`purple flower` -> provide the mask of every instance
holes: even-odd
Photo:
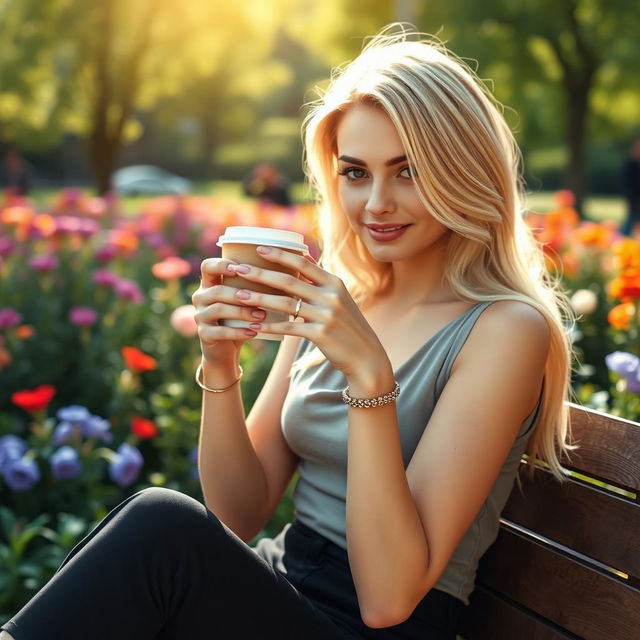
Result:
[[[69,479],[77,477],[81,473],[82,467],[77,451],[72,446],[63,446],[51,455],[50,462],[53,475],[59,479]]]
[[[83,432],[86,438],[97,437],[102,441],[107,443],[113,441],[113,436],[110,431],[111,426],[109,421],[97,416],[91,415],[84,425]]]
[[[98,316],[96,311],[88,307],[73,307],[69,313],[69,320],[73,325],[80,326],[91,326],[96,323]]]
[[[115,284],[114,289],[117,295],[122,298],[130,301],[136,304],[140,304],[144,301],[144,297],[138,285],[134,281],[126,279],[121,279]]]
[[[117,254],[117,247],[112,244],[108,244],[96,249],[95,256],[98,261],[104,263],[111,261]]]
[[[109,271],[105,269],[97,269],[93,274],[93,280],[96,284],[109,287],[113,287],[119,282],[120,278],[116,273]]]
[[[55,415],[59,420],[77,423],[84,423],[91,415],[87,408],[80,405],[72,405],[60,408]]]
[[[28,448],[27,442],[17,436],[11,434],[1,437],[0,438],[0,473],[2,473],[6,465],[13,461],[21,458],[27,450]]]
[[[59,263],[58,257],[54,255],[37,255],[32,257],[29,261],[30,266],[36,271],[43,272],[49,272],[56,269]]]
[[[633,393],[640,393],[640,358],[632,353],[617,351],[605,356],[605,361],[609,370],[626,379],[626,390]]]
[[[122,487],[129,486],[136,480],[143,465],[143,459],[141,454],[138,449],[126,443],[122,443],[118,449],[116,457],[109,465],[109,474],[113,481]]]
[[[40,472],[38,466],[33,460],[22,458],[13,460],[3,468],[3,476],[8,486],[15,491],[22,491],[30,489],[33,485],[37,483],[40,478]]]
[[[7,329],[13,326],[17,325],[21,322],[22,318],[21,314],[14,309],[10,307],[6,307],[4,308],[0,308],[0,330]]]
[[[636,372],[640,364],[640,358],[633,354],[626,352],[616,351],[605,356],[605,363],[609,370],[617,374],[625,377]]]
[[[66,443],[70,441],[73,435],[74,431],[74,426],[71,422],[62,421],[55,427],[52,440],[54,445],[58,446],[62,444]]]

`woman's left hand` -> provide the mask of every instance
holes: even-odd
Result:
[[[263,333],[300,336],[308,339],[318,347],[335,368],[343,372],[348,380],[368,376],[373,371],[382,371],[381,367],[390,367],[388,356],[374,331],[362,314],[340,278],[326,271],[313,262],[311,258],[272,247],[265,253],[262,246],[256,249],[262,258],[300,272],[300,278],[279,272],[248,265],[232,265],[236,274],[250,281],[263,284],[283,291],[285,295],[273,295],[241,290],[246,297],[238,299],[240,303],[286,313],[293,316],[299,299],[303,300],[298,313],[298,321],[263,323],[251,327]],[[243,268],[248,268],[248,272],[242,273]]]

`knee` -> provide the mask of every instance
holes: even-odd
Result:
[[[178,491],[159,487],[150,487],[142,490],[132,496],[124,511],[123,515],[134,529],[141,532],[148,532],[155,537],[176,536],[182,538],[186,535],[205,526],[211,528],[211,515],[203,504],[191,497]]]

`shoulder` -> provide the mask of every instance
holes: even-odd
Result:
[[[488,353],[504,358],[526,358],[538,361],[546,359],[551,337],[551,330],[543,313],[530,304],[517,300],[499,300],[488,306],[480,315],[461,353],[460,361],[482,359],[485,363]]]

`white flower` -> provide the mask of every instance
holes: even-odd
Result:
[[[598,303],[597,296],[594,292],[588,289],[578,289],[571,297],[571,303],[576,313],[586,315],[593,313],[597,307]]]

